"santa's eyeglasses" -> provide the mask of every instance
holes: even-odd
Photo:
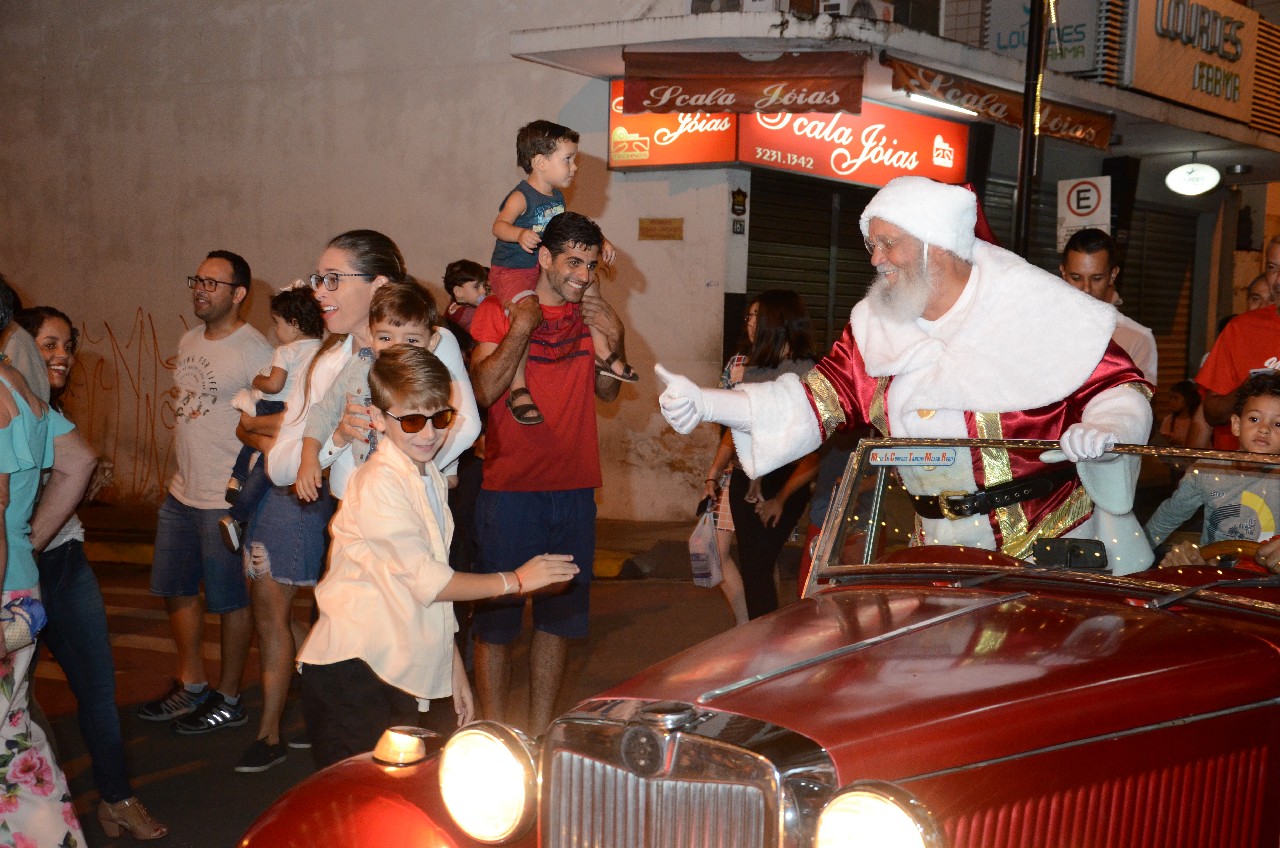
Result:
[[[878,247],[885,254],[891,251],[900,239],[888,239],[882,237],[878,239],[864,238],[864,244],[869,254],[873,255]]]

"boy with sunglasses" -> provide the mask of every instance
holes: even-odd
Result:
[[[453,572],[448,565],[448,541],[453,533],[445,480],[433,462],[452,420],[449,371],[429,350],[397,344],[382,352],[369,371],[372,426],[381,436],[378,450],[350,478],[343,504],[332,523],[329,568],[314,592],[320,616],[298,655],[305,717],[317,762],[322,767],[371,748],[389,725],[418,725],[418,710],[432,699],[452,697],[456,716],[428,711],[427,725],[444,733],[473,719],[472,695],[453,635],[457,628],[451,602],[528,592],[571,579],[578,570],[569,555],[538,555],[511,572],[476,574]]]

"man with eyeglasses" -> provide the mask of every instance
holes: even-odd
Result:
[[[223,547],[217,522],[226,512],[225,485],[241,446],[235,431],[241,415],[230,403],[237,390],[251,388],[252,378],[270,364],[273,350],[262,335],[239,315],[252,277],[246,260],[234,253],[219,250],[210,252],[193,276],[186,278],[199,324],[181,337],[174,373],[177,394],[174,402],[176,471],[159,511],[150,592],[164,598],[177,650],[177,677],[169,693],[140,707],[138,717],[151,721],[172,721],[171,728],[180,734],[197,734],[246,723],[240,687],[253,627],[240,558]],[[221,674],[215,687],[208,685],[202,653],[203,617],[205,609],[221,617]]]
[[[1145,442],[1151,428],[1150,388],[1128,355],[1112,341],[1116,310],[1079,292],[1016,255],[975,238],[977,203],[973,192],[920,177],[900,177],[887,184],[867,205],[859,222],[878,275],[867,297],[855,306],[844,335],[809,374],[725,390],[700,389],[684,377],[657,369],[668,385],[660,400],[663,414],[678,432],[687,433],[704,420],[729,425],[745,472],[753,479],[812,451],[835,432],[868,423],[885,435],[932,438],[1058,439],[1061,449],[1037,458],[995,450],[971,451],[970,461],[924,469],[904,469],[903,476],[921,524],[920,543],[978,547],[1026,558],[1037,538],[1064,536],[1104,541],[1113,573],[1132,573],[1149,567],[1153,556],[1131,511],[1138,457],[1103,456],[1117,442]]]

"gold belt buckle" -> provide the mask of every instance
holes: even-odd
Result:
[[[947,520],[953,521],[962,520],[968,517],[956,514],[951,509],[948,504],[947,499],[952,496],[959,497],[964,497],[969,493],[959,490],[942,491],[936,496],[940,511]]]

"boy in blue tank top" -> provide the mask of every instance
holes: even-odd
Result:
[[[570,128],[546,120],[537,120],[521,128],[517,136],[517,163],[527,175],[504,199],[492,228],[496,241],[491,261],[489,284],[493,293],[505,305],[532,294],[539,275],[537,252],[543,230],[551,219],[566,209],[562,190],[570,185],[575,174],[579,134]],[[511,385],[507,405],[514,418],[521,424],[532,425],[542,423],[543,417],[528,389],[525,379],[526,350]],[[607,339],[595,327],[590,327],[596,354],[597,372],[624,382],[637,382],[638,374],[610,348]],[[605,265],[612,265],[615,255],[613,245],[606,238],[600,256]],[[585,292],[588,297],[599,297],[598,284],[594,279]]]

